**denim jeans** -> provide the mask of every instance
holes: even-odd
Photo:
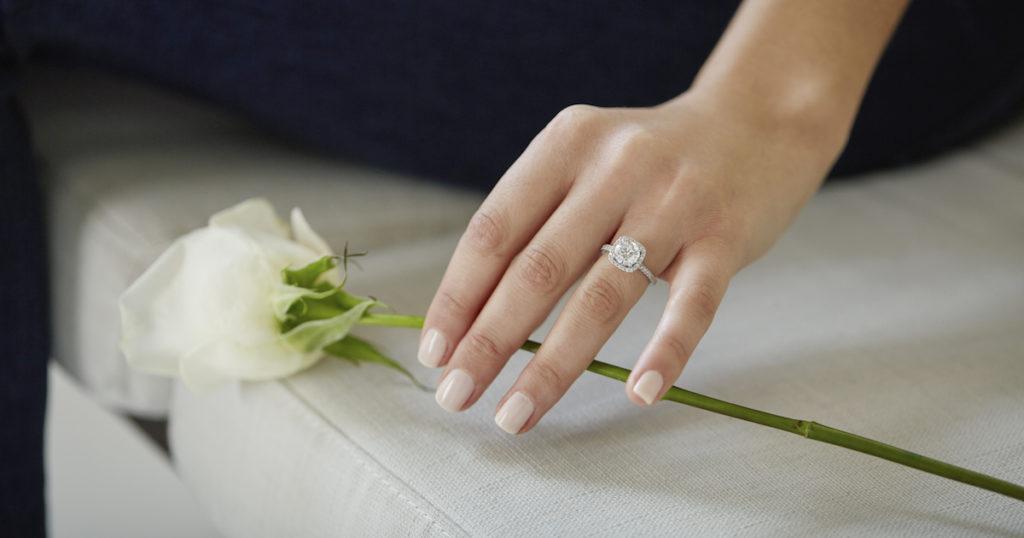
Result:
[[[0,526],[12,535],[29,536],[43,533],[41,438],[49,338],[42,210],[26,133],[12,97],[18,61],[45,61],[106,70],[176,88],[244,113],[286,137],[331,154],[433,179],[487,190],[556,111],[575,102],[606,106],[656,105],[686,89],[735,10],[736,1],[664,0],[654,2],[503,0],[476,3],[412,0],[361,2],[350,0],[0,0],[0,170],[3,190],[0,203],[0,321],[6,341],[0,385]],[[967,142],[1005,120],[1017,109],[1024,94],[1024,33],[1017,28],[1024,17],[1024,3],[1009,1],[930,0],[913,3],[881,62],[865,98],[847,147],[832,173],[839,176],[915,161]]]

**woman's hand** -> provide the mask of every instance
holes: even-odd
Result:
[[[427,366],[446,366],[437,393],[438,404],[451,412],[466,409],[478,399],[510,357],[546,317],[566,290],[583,277],[540,348],[500,403],[495,422],[511,434],[531,429],[582,373],[649,284],[642,274],[623,272],[599,254],[602,245],[626,234],[647,247],[646,265],[672,288],[664,315],[625,386],[630,400],[647,405],[659,399],[679,375],[711,322],[733,274],[767,250],[817,188],[843,146],[871,73],[906,4],[906,0],[809,2],[799,0],[745,0],[689,92],[655,108],[605,109],[577,105],[564,110],[536,137],[484,201],[458,245],[426,317],[419,358]]]
[[[628,398],[639,404],[652,404],[674,383],[707,329],[734,273],[766,251],[820,184],[842,145],[843,138],[799,122],[735,111],[712,96],[691,92],[656,108],[610,109],[574,105],[561,112],[534,140],[486,198],[459,243],[427,315],[419,358],[427,366],[446,366],[437,394],[438,404],[452,412],[472,406],[513,354],[546,317],[569,286],[583,277],[543,344],[503,399],[496,420],[510,434],[531,429],[585,369],[649,284],[642,274],[620,271],[600,251],[600,246],[626,234],[647,246],[646,266],[670,285],[670,298],[654,337],[641,355],[626,388]]]

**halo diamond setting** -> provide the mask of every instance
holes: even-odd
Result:
[[[643,262],[646,255],[646,250],[644,246],[637,241],[627,236],[619,236],[611,246],[609,253],[609,260],[618,268],[626,272],[633,272],[639,269]]]
[[[627,273],[640,272],[646,277],[650,284],[654,284],[656,279],[649,269],[643,263],[646,256],[646,249],[640,242],[628,236],[620,236],[611,244],[602,245],[601,251],[607,253],[609,261],[617,268]]]

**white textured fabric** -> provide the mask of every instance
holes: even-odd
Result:
[[[587,373],[533,432],[512,438],[491,422],[496,403],[527,357],[521,353],[472,410],[452,416],[439,409],[430,398],[387,370],[328,362],[287,382],[242,386],[208,395],[177,391],[172,437],[180,471],[227,536],[329,536],[350,533],[500,536],[651,535],[1000,535],[1024,533],[1024,514],[1018,502],[848,451],[667,402],[642,411],[626,401],[620,384]],[[996,166],[976,150],[920,167],[827,187],[767,258],[737,275],[714,326],[684,374],[684,387],[754,407],[832,425],[1012,480],[1024,483],[1024,169]],[[376,251],[350,282],[359,291],[377,294],[403,312],[423,311],[456,236]],[[601,357],[628,366],[645,341],[662,307],[666,288],[652,287]],[[413,367],[416,333],[379,329],[364,332]],[[415,365],[424,380],[434,375]]]
[[[178,387],[172,409],[172,443],[178,471],[227,537],[374,535],[485,536],[668,535],[1012,535],[1024,533],[1024,509],[1009,499],[821,443],[671,403],[640,409],[627,402],[620,383],[587,373],[531,433],[510,437],[492,423],[496,403],[528,356],[521,352],[473,409],[451,416],[400,376],[386,369],[328,361],[286,382],[236,385],[200,395]],[[679,382],[686,388],[775,413],[814,420],[1012,480],[1024,483],[1024,158],[1024,127],[984,145],[916,168],[829,186],[810,205],[768,256],[736,276],[716,321]],[[127,403],[157,402],[116,365],[113,316],[104,320],[119,290],[176,235],[203,222],[208,214],[247,195],[268,195],[281,206],[301,204],[314,225],[337,246],[347,238],[372,251],[349,281],[354,291],[374,294],[401,312],[423,312],[461,229],[479,198],[297,155],[208,118],[179,126],[198,134],[174,137],[136,122],[135,135],[104,144],[66,140],[50,147],[52,174],[72,219],[56,252],[79,257],[57,279],[77,277],[60,337],[79,373],[98,367],[91,386]],[[650,289],[600,357],[629,367],[654,327],[667,291],[663,283]],[[416,331],[379,329],[359,331],[391,351],[425,381],[437,375],[415,362]]]

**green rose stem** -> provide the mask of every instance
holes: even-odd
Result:
[[[795,434],[814,440],[850,449],[943,477],[1024,501],[1024,487],[996,478],[824,425],[815,422],[788,418],[731,403],[673,386],[668,390],[663,399],[668,400]],[[422,328],[424,318],[419,316],[369,313],[363,316],[359,322],[364,325],[393,327]],[[592,372],[610,378],[625,382],[631,370],[595,360],[586,369]],[[540,348],[540,343],[528,340],[520,349],[534,353]]]

